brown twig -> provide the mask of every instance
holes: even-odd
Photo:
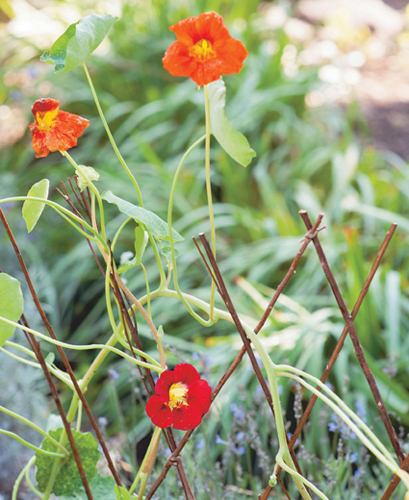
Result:
[[[401,480],[396,474],[392,479],[385,492],[381,498],[381,500],[389,500],[399,484]],[[401,469],[409,472],[409,453],[405,458],[405,459],[401,464]]]
[[[75,440],[69,423],[67,419],[55,385],[50,372],[45,361],[44,355],[41,350],[40,341],[36,341],[34,335],[24,331],[24,333],[43,371],[49,386],[58,411],[62,420],[77,467],[86,493],[88,500],[93,500],[93,498],[89,484]],[[24,314],[21,317],[21,323],[29,329],[30,325]]]
[[[85,411],[104,452],[108,465],[115,480],[118,486],[123,486],[111,458],[104,439],[93,416],[89,406],[80,388],[64,350],[60,346],[56,345],[56,347],[60,355],[66,370],[83,405]],[[39,300],[24,260],[10,227],[1,208],[0,209],[0,218],[6,230],[8,236],[11,242],[23,272],[31,294],[37,309],[46,328],[51,338],[58,340],[50,323],[43,309]]]
[[[355,353],[367,380],[379,411],[388,435],[400,464],[406,458],[401,448],[378,388],[374,377],[367,362],[354,325],[352,316],[349,313],[338,286],[330,268],[317,235],[313,240],[320,262],[334,295],[347,327],[353,344]],[[312,225],[307,212],[303,210],[299,212],[307,228],[310,229]]]
[[[396,229],[397,225],[396,224],[392,224],[386,235],[382,244],[378,252],[374,262],[362,288],[358,298],[351,313],[352,319],[355,319],[372,282],[374,276],[377,270]],[[322,383],[325,383],[335,363],[344,344],[345,339],[348,333],[348,327],[345,326],[339,339],[320,379]],[[310,415],[313,408],[318,398],[319,397],[313,394],[289,442],[289,448],[292,449]],[[271,492],[272,488],[268,485],[262,496],[261,495],[260,500],[266,500]],[[316,390],[321,391],[321,387],[317,386]],[[281,469],[277,468],[277,476]]]

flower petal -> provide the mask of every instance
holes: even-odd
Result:
[[[214,12],[207,13],[203,13],[198,16],[195,24],[198,36],[198,40],[205,39],[209,41],[213,44],[219,41],[224,41],[231,38],[227,26],[224,24],[222,16]]]
[[[164,67],[168,72],[174,76],[180,76],[189,77],[196,68],[198,64],[189,54],[189,51],[187,46],[177,40],[176,42],[173,42],[167,50],[162,60]]]
[[[172,413],[163,398],[154,395],[150,397],[147,403],[146,407],[146,411],[147,415],[151,418],[153,424],[161,428],[166,428],[172,425],[173,421]]]
[[[31,133],[33,137],[32,142],[33,150],[34,148],[36,158],[40,158],[48,156],[49,150],[46,145],[46,134],[38,129],[35,123],[29,125]]]
[[[227,74],[238,73],[241,69],[243,65],[243,62],[246,58],[248,54],[245,47],[241,41],[231,38],[230,39],[222,42],[215,44],[215,49],[221,62],[221,74]]]
[[[187,402],[189,406],[194,406],[200,408],[203,414],[209,410],[211,402],[210,395],[211,397],[212,390],[208,383],[205,380],[201,379],[196,381],[192,384],[189,387],[187,395]]]
[[[173,426],[175,429],[184,430],[192,429],[196,427],[201,423],[202,417],[202,412],[200,408],[195,406],[184,405],[180,407],[173,410]]]
[[[175,382],[180,382],[189,386],[194,382],[200,379],[200,376],[196,369],[190,364],[186,363],[182,363],[175,366],[174,370],[175,376]]]
[[[221,68],[222,64],[219,58],[214,58],[204,63],[198,64],[196,69],[191,73],[190,78],[199,86],[207,85],[212,82],[217,80],[221,77],[222,73]]]
[[[160,376],[155,386],[155,390],[156,394],[161,395],[167,402],[169,399],[169,392],[171,385],[175,383],[175,375],[174,371],[166,370]]]
[[[58,100],[50,98],[43,98],[36,100],[33,106],[32,107],[32,112],[35,118],[37,113],[42,113],[54,110],[58,108],[59,104],[60,104]]]

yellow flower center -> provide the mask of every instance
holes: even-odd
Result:
[[[37,126],[40,130],[48,132],[52,129],[55,124],[57,117],[59,109],[58,107],[55,109],[50,111],[42,112],[37,112],[36,115],[36,120]]]
[[[216,52],[213,48],[211,42],[205,39],[200,39],[194,46],[189,49],[189,55],[195,58],[199,62],[203,63],[209,60],[216,57]]]
[[[179,406],[187,405],[187,400],[186,402],[188,386],[180,382],[177,382],[170,387],[169,392],[169,402],[167,403],[168,407],[172,410],[176,407],[181,407]]]

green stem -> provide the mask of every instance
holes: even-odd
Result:
[[[111,246],[112,251],[113,253],[118,239],[122,231],[129,221],[134,220],[130,217],[128,217],[121,225],[115,234],[114,238],[113,238]]]
[[[72,389],[74,389],[72,382],[68,379],[68,375],[63,372],[57,368],[53,366],[48,363],[46,363],[47,366],[51,373],[52,373],[60,380]],[[42,369],[41,364],[27,360],[1,347],[0,346],[0,351],[4,352],[4,353],[20,362],[39,369]],[[18,345],[8,341],[4,344],[6,345],[14,347]],[[35,354],[27,349],[23,348],[24,351],[29,351],[31,355],[35,358]]]
[[[28,425],[34,429],[48,439],[56,446],[61,449],[64,455],[62,456],[67,457],[69,452],[53,438],[47,434],[47,432],[42,429],[34,423],[28,419],[0,405],[0,411],[10,416],[19,420]]]
[[[175,253],[173,236],[172,233],[172,216],[174,197],[178,178],[182,167],[186,159],[193,149],[201,143],[207,136],[202,136],[187,150],[181,159],[176,171],[174,177],[171,189],[168,207],[168,216],[169,238],[173,271],[173,278],[174,286],[179,298],[184,304],[192,316],[200,323],[204,326],[211,326],[215,321],[210,318],[206,321],[192,309],[184,294],[181,291],[178,282],[178,277]]]
[[[294,373],[313,381],[315,383],[334,400],[337,405],[341,408],[343,412],[341,418],[342,418],[347,414],[365,433],[391,462],[394,462],[394,458],[378,438],[369,428],[362,419],[345,404],[343,400],[336,395],[332,390],[315,377],[303,371],[288,365],[277,365],[275,369]]]
[[[144,273],[145,278],[146,288],[148,314],[151,319],[152,317],[151,310],[150,291],[149,282],[145,266],[142,263],[140,264]]]
[[[12,495],[11,500],[17,500],[17,495],[19,487],[25,475],[27,467],[31,467],[35,460],[35,457],[32,457],[27,464],[21,471],[16,480],[13,486]]]
[[[60,205],[50,200],[43,199],[38,197],[19,196],[17,197],[13,197],[2,199],[0,200],[0,204],[9,202],[30,200],[31,201],[37,201],[47,205],[54,209],[58,213],[71,223],[75,229],[82,234],[87,238],[93,241],[97,240],[108,250],[106,243],[98,233],[83,219],[77,216],[71,212]],[[90,236],[83,231],[71,221],[65,216],[67,216],[74,220],[83,226],[92,233],[94,237]]]
[[[97,199],[99,207],[100,217],[101,235],[104,241],[106,240],[105,229],[105,218],[102,200],[100,194],[98,190],[92,182],[80,168],[72,157],[65,151],[60,151],[61,154],[68,159],[71,164],[86,180],[91,190],[95,195]],[[95,216],[95,210],[93,210],[94,218]]]
[[[93,97],[99,114],[102,121],[110,142],[115,153],[122,166],[125,170],[132,182],[134,186],[137,193],[139,203],[142,208],[143,204],[142,195],[139,186],[137,182],[123,158],[116,144],[113,136],[111,132],[108,124],[106,120],[101,107],[94,87],[87,67],[85,63],[82,64],[83,68],[85,72]]]
[[[36,494],[38,497],[43,498],[43,497],[42,493],[37,490],[32,483],[30,476],[30,469],[35,462],[35,457],[32,457],[28,463],[25,468],[25,476],[27,483],[34,494]]]
[[[82,416],[83,404],[81,400],[80,400],[78,404],[77,421],[76,428],[77,432],[80,432],[81,430]]]
[[[216,258],[216,238],[212,199],[210,163],[210,138],[211,134],[210,125],[210,106],[207,85],[204,85],[205,109],[206,134],[205,149],[205,161],[206,183],[206,187],[208,203],[211,232],[211,246],[214,257]],[[213,315],[215,295],[215,284],[212,278],[211,288],[210,309],[210,319],[213,320]]]
[[[36,331],[19,324],[0,316],[0,320],[22,330],[32,334],[52,344],[74,350],[88,350],[97,349],[110,351],[115,353],[133,363],[150,369],[159,372],[157,373],[162,373],[163,369],[159,366],[157,361],[145,353],[135,348],[134,349],[135,353],[149,360],[154,364],[143,362],[132,357],[116,348],[102,344],[78,345],[73,345],[53,339]]]
[[[101,107],[87,67],[85,63],[83,63],[83,68],[87,78],[99,115],[102,121],[110,142],[115,153],[122,166],[126,172],[135,188],[137,194],[139,205],[143,208],[143,204],[142,193],[136,180],[122,156],[116,144]],[[160,281],[162,287],[166,280],[165,274],[156,243],[153,237],[149,234],[149,238],[154,251],[160,275]]]
[[[392,459],[387,458],[384,453],[380,452],[368,438],[364,434],[358,426],[354,424],[350,418],[345,415],[344,411],[340,409],[338,405],[334,403],[319,391],[299,377],[290,373],[284,372],[280,372],[281,375],[292,379],[298,382],[318,397],[334,411],[351,429],[361,441],[378,459],[380,461],[386,465],[393,473],[398,474],[398,471],[401,470],[397,463]],[[409,476],[406,472],[403,480],[406,486],[409,487]],[[365,433],[372,434],[368,427]],[[392,458],[388,451],[387,453],[388,457]],[[362,421],[363,427],[367,427],[364,425]]]
[[[53,452],[44,450],[23,439],[19,436],[13,432],[1,429],[0,430],[0,434],[2,434],[11,437],[19,442],[25,446],[37,452],[37,451],[53,457],[59,457],[63,458],[67,456],[68,455]],[[49,436],[46,437],[49,438]]]

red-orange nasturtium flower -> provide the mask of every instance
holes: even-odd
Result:
[[[189,77],[200,86],[206,85],[218,79],[224,74],[238,73],[242,68],[244,60],[247,56],[247,51],[242,42],[231,37],[222,17],[215,12],[203,13],[196,17],[187,18],[170,27],[175,34],[178,41],[173,42],[167,50],[162,60],[165,69],[175,76]]]
[[[151,396],[148,401],[146,407],[146,413],[151,419],[153,424],[161,428],[166,428],[172,425],[175,429],[186,430],[195,428],[201,423],[202,417],[209,409],[211,403],[210,398],[212,390],[206,381],[201,379],[199,373],[191,364],[177,364],[173,371],[169,370],[164,371],[160,376],[155,386],[156,395]]]
[[[61,151],[65,151],[77,145],[77,140],[88,126],[90,121],[74,114],[59,110],[59,101],[51,98],[42,98],[34,102],[32,110],[35,120],[29,127],[33,138],[32,143],[36,158],[46,157],[50,152]]]

